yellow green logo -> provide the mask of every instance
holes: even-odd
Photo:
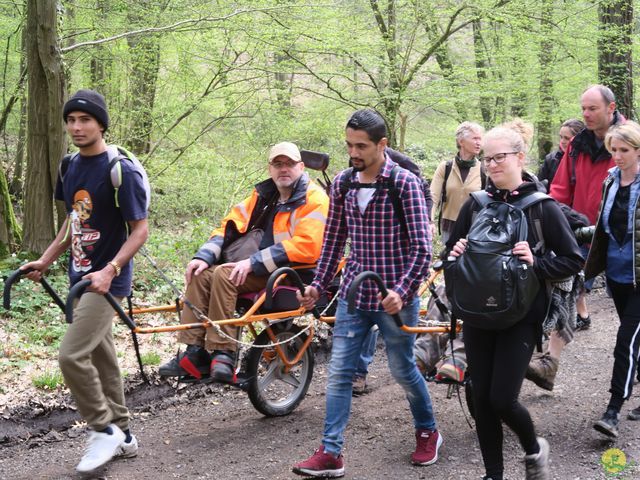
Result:
[[[609,473],[614,474],[622,472],[627,466],[627,461],[626,456],[623,451],[617,448],[610,448],[603,453],[601,457],[601,462],[606,472]]]

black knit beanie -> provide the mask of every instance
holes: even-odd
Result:
[[[83,89],[76,92],[65,104],[63,108],[63,118],[66,123],[68,114],[74,111],[81,111],[89,114],[95,118],[104,128],[105,132],[108,128],[109,124],[109,117],[105,100],[101,94],[93,90]]]

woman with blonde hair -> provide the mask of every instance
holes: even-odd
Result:
[[[458,126],[455,134],[458,151],[454,159],[443,161],[438,165],[430,185],[433,202],[431,217],[433,226],[437,220],[442,242],[445,243],[452,231],[461,206],[471,193],[484,188],[483,174],[480,163],[477,159],[480,150],[484,128],[476,123],[465,121]]]
[[[549,197],[531,208],[540,208],[541,231],[547,248],[554,251],[555,256],[537,256],[531,251],[535,242],[529,209],[524,209],[529,233],[526,241],[517,242],[511,252],[531,266],[541,285],[540,289],[528,313],[512,326],[498,330],[486,330],[463,323],[463,332],[471,380],[473,385],[477,433],[486,472],[484,480],[502,480],[504,472],[503,455],[503,422],[515,432],[525,453],[526,480],[546,480],[550,478],[549,465],[549,444],[545,439],[537,437],[534,425],[529,412],[518,400],[527,367],[540,334],[542,320],[545,316],[547,302],[544,281],[574,275],[581,269],[583,261],[573,233],[558,204]],[[488,176],[486,194],[494,200],[513,203],[539,190],[539,184],[531,174],[525,171],[526,155],[533,130],[531,126],[519,119],[505,126],[494,128],[484,136],[482,161]],[[477,213],[482,207],[472,196],[463,205],[446,247],[452,257],[464,255],[467,243],[466,237]]]
[[[605,146],[611,154],[616,166],[610,169],[603,185],[602,201],[585,269],[585,275],[588,280],[604,270],[608,289],[611,294],[620,321],[614,351],[614,362],[610,388],[611,396],[606,410],[601,419],[594,423],[594,428],[608,437],[617,437],[620,412],[623,403],[631,396],[640,356],[640,260],[640,175],[640,124],[630,121],[612,128],[605,137]],[[630,420],[640,420],[640,406],[627,414]]]

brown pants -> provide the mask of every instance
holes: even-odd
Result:
[[[73,323],[67,329],[59,349],[59,364],[66,383],[74,398],[80,414],[90,427],[97,431],[101,430],[113,423],[123,430],[128,429],[129,413],[126,406],[122,380],[112,336],[112,329],[114,310],[102,295],[87,291],[78,301],[74,309]]]
[[[212,320],[232,319],[238,295],[244,293],[259,291],[265,287],[268,280],[268,276],[257,276],[249,274],[244,284],[237,287],[228,279],[233,268],[232,266],[214,265],[193,277],[185,293],[188,300]],[[181,331],[178,334],[178,341],[185,344],[203,346],[207,351],[220,350],[237,351],[237,344],[217,333],[216,328],[210,327],[205,329],[201,328]],[[200,322],[190,308],[185,305],[181,318],[181,324]],[[238,333],[238,327],[227,325],[219,326],[226,335],[236,338]]]

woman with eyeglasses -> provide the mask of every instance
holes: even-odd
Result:
[[[610,388],[611,396],[606,410],[601,419],[594,423],[594,428],[608,437],[617,437],[620,412],[624,402],[630,398],[637,372],[640,353],[640,258],[640,126],[630,120],[626,123],[612,128],[605,137],[605,147],[611,154],[616,166],[611,169],[603,184],[603,198],[585,269],[585,278],[592,278],[604,270],[608,289],[611,294],[620,321],[614,351],[614,362]],[[640,406],[629,412],[627,419],[640,421]]]
[[[471,379],[473,386],[477,433],[486,472],[484,480],[502,480],[504,472],[503,455],[503,422],[516,434],[525,453],[526,480],[549,478],[549,444],[545,439],[537,437],[533,422],[528,411],[518,400],[519,394],[533,350],[540,337],[541,323],[545,316],[547,301],[546,288],[541,288],[528,314],[513,326],[502,330],[483,330],[464,323],[463,331]],[[494,128],[485,135],[481,159],[488,175],[486,191],[493,199],[510,203],[538,191],[541,185],[525,169],[526,155],[533,130],[531,126],[518,119],[505,126]],[[560,208],[554,200],[549,199],[530,207],[540,209],[541,230],[547,250],[552,250],[556,256],[538,256],[531,253],[534,242],[530,208],[525,210],[529,231],[528,240],[516,243],[512,252],[530,265],[543,286],[544,280],[573,276],[582,268],[583,260],[572,231]],[[476,213],[482,208],[471,196],[462,207],[451,236],[446,246],[452,256],[464,255],[467,242],[466,237]]]

